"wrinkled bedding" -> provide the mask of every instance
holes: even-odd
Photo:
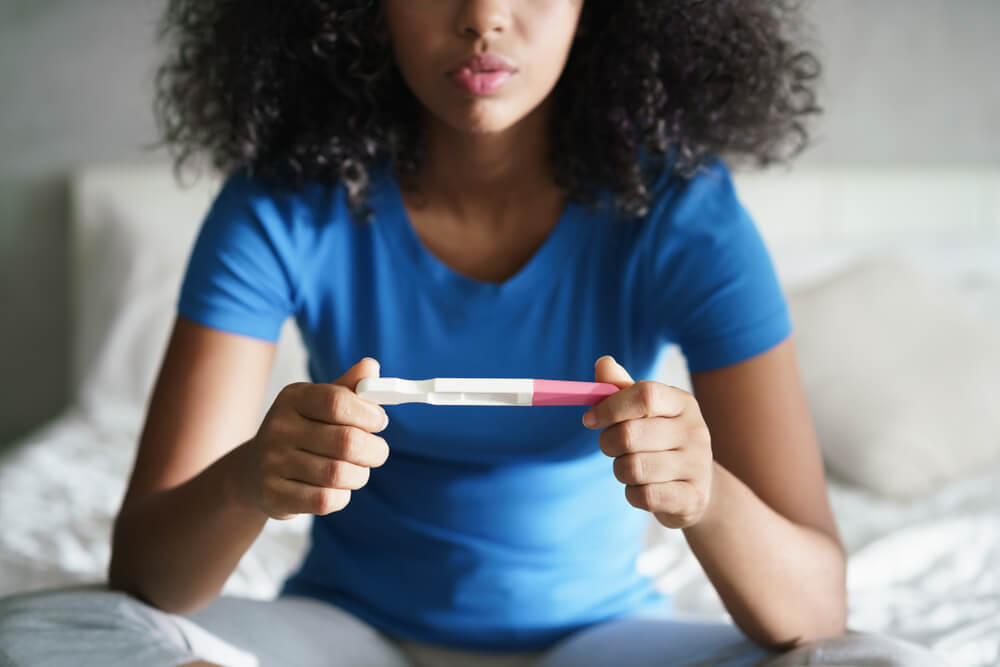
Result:
[[[110,430],[78,408],[71,410],[5,451],[0,460],[0,585],[0,595],[25,590],[103,579],[109,557],[112,520],[123,495],[137,441],[137,428],[123,429],[120,425],[130,418],[124,417]],[[308,518],[300,517],[292,521],[271,521],[244,558],[226,586],[226,592],[255,597],[274,596],[281,578],[294,567],[305,546]]]

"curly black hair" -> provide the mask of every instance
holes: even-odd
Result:
[[[555,88],[551,157],[558,184],[576,201],[593,202],[596,188],[612,188],[621,212],[639,217],[648,211],[650,181],[666,167],[687,178],[715,157],[762,166],[789,160],[809,144],[806,117],[819,112],[814,88],[821,70],[817,57],[793,44],[794,33],[803,26],[799,3],[785,0],[585,0],[579,30],[564,71]],[[170,49],[156,76],[155,113],[164,144],[172,148],[177,169],[199,154],[223,173],[243,169],[257,176],[294,187],[313,181],[345,184],[354,214],[365,214],[370,165],[387,156],[402,173],[416,171],[421,158],[420,107],[395,65],[379,0],[170,0],[160,26],[160,36]]]

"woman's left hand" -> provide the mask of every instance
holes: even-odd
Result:
[[[651,381],[635,382],[624,368],[610,356],[600,357],[595,366],[595,380],[620,386],[622,390],[606,398],[585,413],[583,418],[585,427],[603,430],[599,437],[601,451],[615,459],[613,466],[615,477],[626,485],[625,495],[630,505],[652,512],[659,522],[670,528],[689,528],[700,521],[711,501],[714,469],[709,430],[693,395],[678,388]]]

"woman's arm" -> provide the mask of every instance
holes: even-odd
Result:
[[[109,577],[111,586],[134,594],[167,611],[183,614],[212,601],[263,527],[268,515],[237,500],[235,466],[230,451],[254,436],[275,351],[275,344],[221,332],[178,316],[148,406],[147,416],[127,493],[115,523]]]
[[[615,475],[627,485],[626,496],[632,504],[650,511],[668,527],[680,528],[734,620],[746,634],[765,646],[780,648],[843,633],[846,618],[845,557],[828,502],[821,457],[797,368],[790,338],[765,353],[738,364],[692,375],[694,396],[658,383],[633,383],[622,368],[611,361],[598,361],[597,380],[617,383],[625,389],[590,411],[598,419],[590,428],[606,428],[601,437],[602,450],[615,458]]]
[[[281,390],[258,428],[258,419],[275,349],[272,343],[217,331],[178,317],[151,401],[131,482],[115,525],[109,580],[112,586],[132,593],[167,611],[185,613],[212,601],[269,518],[285,519],[301,513],[325,515],[345,508],[353,491],[366,485],[372,468],[382,465],[388,456],[388,444],[375,434],[389,422],[383,407],[359,398],[353,388],[364,377],[378,377],[378,362],[365,357],[333,383],[294,383]]]
[[[792,338],[769,351],[734,366],[691,375],[694,393],[710,433],[715,464],[711,500],[701,521],[685,530],[685,536],[735,621],[750,637],[770,646],[784,646],[843,633],[846,615],[845,556],[829,504],[819,447],[798,373]]]

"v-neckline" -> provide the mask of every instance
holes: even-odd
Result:
[[[524,264],[511,276],[501,282],[486,282],[465,275],[444,262],[429,249],[417,233],[408,214],[400,187],[389,163],[383,163],[373,183],[372,203],[375,215],[375,224],[385,223],[389,237],[410,267],[416,271],[418,281],[465,298],[484,298],[523,294],[537,288],[540,282],[562,274],[563,266],[575,256],[575,250],[592,225],[583,224],[587,212],[571,200],[567,202],[556,223],[545,239]]]

